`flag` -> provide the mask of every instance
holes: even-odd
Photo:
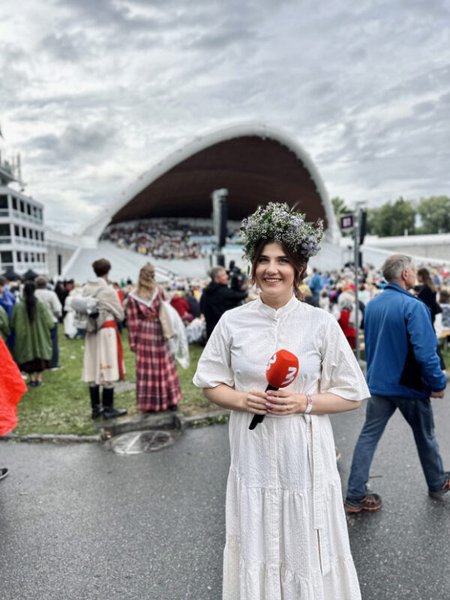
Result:
[[[13,359],[3,339],[0,336],[0,363],[1,367],[0,372],[0,436],[4,435],[14,429],[17,424],[17,406],[23,394],[27,391],[27,387],[22,377],[19,369]]]

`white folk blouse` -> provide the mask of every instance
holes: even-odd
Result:
[[[335,446],[329,417],[313,415],[268,416],[252,431],[248,430],[253,414],[231,410],[229,426],[231,461],[227,487],[226,512],[226,542],[224,556],[223,600],[359,600],[361,596],[349,545],[339,474],[336,467]],[[276,350],[285,349],[299,357],[299,375],[290,387],[296,392],[312,394],[330,392],[352,401],[359,401],[370,395],[363,375],[348,343],[336,320],[324,310],[312,307],[293,298],[278,311],[264,304],[260,298],[225,313],[214,330],[200,358],[194,380],[195,385],[204,388],[225,384],[239,391],[264,390],[266,386],[265,373],[268,360]]]

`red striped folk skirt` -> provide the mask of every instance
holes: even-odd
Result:
[[[169,351],[168,345],[163,336],[159,319],[139,320],[140,329],[136,349],[136,371],[137,407],[139,411],[163,411],[176,406],[181,399],[181,390],[174,360]]]

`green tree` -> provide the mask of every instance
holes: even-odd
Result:
[[[422,221],[422,225],[420,229],[421,233],[446,233],[450,232],[450,198],[446,196],[433,196],[431,197],[421,199],[417,209]]]
[[[345,214],[348,214],[352,212],[347,206],[345,202],[346,201],[339,197],[332,197],[331,202],[335,216],[339,224],[340,217]]]
[[[393,203],[386,203],[379,208],[368,210],[368,232],[382,237],[397,236],[404,235],[406,230],[409,234],[415,234],[415,216],[416,212],[410,201],[401,197]]]
[[[331,202],[336,219],[338,225],[340,228],[340,220],[341,216],[352,213],[352,210],[348,207],[343,199],[339,197],[335,197],[331,199]],[[352,235],[352,229],[347,230],[341,230],[342,235],[347,237]]]

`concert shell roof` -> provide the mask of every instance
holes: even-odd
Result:
[[[301,146],[285,134],[261,124],[247,124],[225,128],[195,139],[157,164],[141,176],[109,205],[106,210],[85,228],[81,235],[98,240],[106,225],[151,218],[210,218],[212,213],[211,195],[214,190],[224,188],[228,189],[228,219],[238,221],[255,210],[258,205],[273,201],[283,201],[305,213],[311,222],[323,218],[329,241],[337,242],[340,235],[325,187],[316,168],[311,159]]]

